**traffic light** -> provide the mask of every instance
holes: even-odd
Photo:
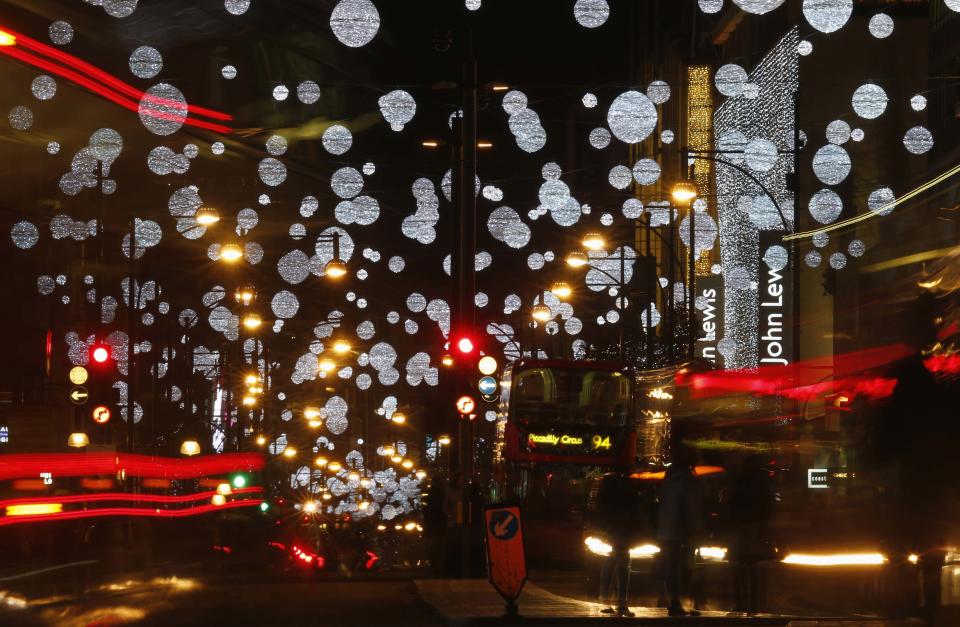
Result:
[[[90,363],[96,365],[103,365],[110,361],[112,355],[111,353],[110,346],[104,343],[94,343],[90,348],[89,354],[90,356]]]
[[[453,347],[457,354],[462,358],[471,358],[475,355],[477,348],[476,341],[468,334],[458,334],[453,341]]]

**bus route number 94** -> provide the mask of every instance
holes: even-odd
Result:
[[[609,450],[611,447],[610,436],[594,435],[592,439],[593,450]]]

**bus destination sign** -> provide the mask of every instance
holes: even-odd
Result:
[[[529,452],[560,454],[607,454],[619,448],[619,438],[614,434],[608,431],[599,430],[595,431],[591,430],[587,431],[576,429],[539,429],[533,428],[526,434],[522,448]]]

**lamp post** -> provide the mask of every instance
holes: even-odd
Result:
[[[689,262],[687,283],[688,293],[687,303],[688,307],[688,358],[693,361],[696,336],[694,329],[695,307],[695,267],[696,257],[695,228],[695,210],[692,203],[698,194],[695,185],[688,180],[682,180],[674,185],[671,193],[673,200],[680,205],[688,207],[689,235],[688,249],[689,257]]]

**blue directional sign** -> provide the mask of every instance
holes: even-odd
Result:
[[[500,510],[495,512],[490,516],[489,529],[492,538],[499,541],[506,541],[512,539],[516,534],[519,529],[519,519],[515,513],[509,510]]]
[[[486,396],[489,396],[495,393],[498,387],[496,379],[490,376],[483,376],[478,383],[478,388],[481,393]]]

